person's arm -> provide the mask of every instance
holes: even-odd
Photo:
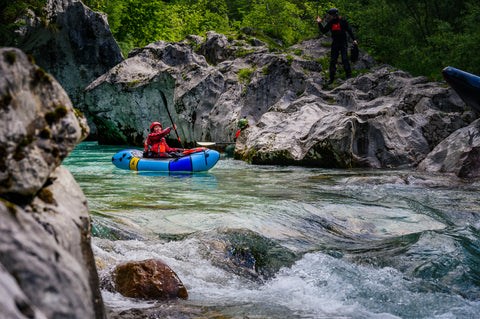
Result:
[[[325,27],[328,25],[328,24],[324,27],[321,22],[322,20],[318,15],[317,17],[317,22],[320,32],[320,33],[324,34],[328,32],[329,29]]]
[[[150,133],[147,139],[147,144],[152,144],[157,143],[172,130],[171,129],[170,127],[157,133]]]
[[[166,152],[176,152],[180,150],[177,148],[173,148],[169,147],[167,143],[165,141],[165,148]]]

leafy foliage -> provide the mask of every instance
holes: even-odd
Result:
[[[18,22],[19,18],[25,15],[29,15],[29,10],[38,16],[43,18],[43,8],[45,7],[47,0],[37,0],[15,1],[10,1],[2,0],[0,3],[0,45],[15,45],[15,43],[11,40],[14,39],[13,34],[16,29],[24,24],[23,22]]]
[[[266,42],[273,43],[279,47],[286,47],[313,36],[318,36],[318,29],[315,19],[317,15],[324,16],[327,9],[335,6],[339,9],[341,16],[346,17],[353,27],[361,49],[365,50],[381,62],[388,63],[416,75],[424,75],[438,79],[443,68],[449,65],[480,75],[480,57],[475,53],[480,52],[480,2],[476,0],[341,0],[332,1],[324,0],[153,0],[146,1],[126,0],[84,0],[85,4],[95,10],[102,11],[108,14],[110,26],[125,55],[134,47],[141,47],[158,40],[179,41],[191,34],[203,35],[210,30],[228,34],[242,32],[247,32],[252,35],[274,39]],[[23,1],[1,1],[0,6],[0,45],[11,45],[10,41],[13,30],[19,26],[17,19],[31,10],[38,16],[42,17],[42,9],[47,0],[27,0]]]

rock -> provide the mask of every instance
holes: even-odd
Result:
[[[32,63],[22,51],[14,48],[1,48],[0,53],[0,117],[2,124],[0,128],[0,195],[19,204],[29,203],[46,182],[51,172],[55,169],[77,144],[89,134],[89,128],[83,115],[74,109],[66,93],[55,79],[38,66]]]
[[[178,131],[184,142],[201,141],[211,137],[220,138],[218,134],[213,133],[214,121],[210,116],[211,112],[215,112],[215,103],[223,90],[225,85],[224,77],[219,71],[208,65],[204,57],[194,53],[190,45],[183,43],[169,43],[158,41],[138,50],[132,51],[130,57],[89,85],[87,89],[85,102],[88,106],[94,122],[102,133],[99,137],[99,143],[106,144],[120,144],[143,145],[150,125],[154,121],[159,121],[165,126],[172,125],[166,110],[167,106],[174,122],[178,127]],[[165,95],[168,106],[164,105],[159,90]],[[234,117],[231,121],[232,130],[236,123]],[[171,140],[168,145],[174,145]]]
[[[1,182],[0,195],[0,285],[1,298],[14,318],[105,318],[105,314],[90,239],[91,234],[89,210],[86,198],[71,174],[61,163],[79,141],[88,136],[88,127],[84,117],[74,110],[68,96],[55,79],[30,61],[22,51],[12,48],[1,48],[0,53],[0,178]]]
[[[47,318],[43,313],[39,311],[23,292],[16,282],[15,278],[8,273],[4,267],[0,263],[0,309],[2,309],[2,317],[7,318],[20,318],[43,319]]]
[[[259,234],[249,230],[241,229],[222,228],[211,232],[194,234],[193,236],[205,243],[205,257],[211,260],[214,265],[240,276],[258,281],[268,280],[277,274],[281,267],[290,267],[297,260],[298,256],[290,250]]]
[[[12,44],[27,53],[33,56],[37,64],[54,76],[67,92],[75,107],[88,116],[88,110],[84,107],[83,100],[84,89],[94,80],[122,61],[123,57],[120,48],[114,39],[109,27],[106,14],[92,11],[81,2],[74,0],[48,0],[41,16],[37,16],[32,12],[27,13],[19,22],[26,22],[17,31],[18,37],[12,40]],[[95,127],[91,134],[96,134]]]
[[[457,130],[436,146],[434,150],[420,163],[417,169],[432,172],[452,173],[462,178],[473,178],[480,177],[480,118],[468,126]]]
[[[247,41],[230,40],[224,36],[210,32],[208,36],[209,46],[205,44],[198,44],[198,37],[192,39],[193,46],[200,46],[199,51],[208,56],[217,56],[215,60],[216,66],[209,65],[205,57],[195,52],[188,41],[177,43],[156,42],[131,52],[129,58],[96,80],[87,88],[85,100],[97,126],[101,128],[103,135],[98,142],[105,144],[123,144],[142,145],[147,135],[150,123],[155,120],[170,125],[170,120],[158,92],[159,88],[166,94],[169,110],[185,144],[193,145],[197,141],[217,141],[232,142],[236,131],[238,119],[247,115],[253,124],[272,106],[279,100],[297,98],[296,94],[305,90],[315,83],[305,73],[305,69],[320,78],[321,64],[315,61],[295,57],[291,62],[286,54],[268,53],[267,46],[252,46]],[[220,48],[234,48],[232,52],[227,54]],[[224,43],[217,51],[212,44]]]
[[[188,147],[194,145],[196,141],[232,141],[239,118],[247,117],[251,124],[236,143],[235,158],[258,164],[279,164],[337,168],[363,167],[378,168],[415,167],[444,139],[455,131],[470,124],[476,117],[475,113],[464,110],[464,103],[453,90],[440,83],[430,82],[424,77],[416,77],[387,65],[372,67],[374,60],[363,51],[354,66],[372,68],[371,72],[347,81],[338,81],[340,85],[333,88],[327,86],[321,62],[329,50],[320,43],[325,40],[311,39],[292,47],[288,54],[271,53],[265,45],[250,39],[236,40],[214,32],[209,32],[204,43],[198,36],[179,43],[157,42],[132,51],[129,58],[93,82],[87,89],[85,102],[103,134],[99,142],[105,144],[122,144],[143,145],[151,122],[158,121],[171,125],[170,120],[158,91],[165,93],[167,105],[184,143]],[[172,136],[168,143],[178,146]]]
[[[188,295],[187,291],[183,284],[173,270],[160,260],[152,259],[142,261],[130,262],[116,267],[114,271],[114,278],[116,290],[125,296],[133,298],[162,300],[176,298],[187,299]]]
[[[464,116],[463,103],[452,91],[438,83],[429,82],[422,78],[413,78],[407,73],[396,70],[388,66],[382,66],[369,73],[348,81],[331,91],[327,92],[318,91],[318,97],[307,95],[282,101],[273,106],[262,116],[257,125],[246,130],[245,136],[237,141],[234,157],[258,164],[289,164],[336,168],[362,167],[379,168],[404,167],[413,167],[426,157],[433,147],[454,131],[468,124],[473,120],[473,116]]]

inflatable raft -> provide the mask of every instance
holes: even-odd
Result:
[[[176,158],[144,158],[142,151],[135,149],[125,149],[116,153],[112,158],[112,163],[117,167],[123,169],[139,171],[152,171],[175,172],[195,172],[206,171],[212,168],[217,162],[219,160],[220,154],[216,151],[208,149],[194,150],[187,150],[186,155]]]

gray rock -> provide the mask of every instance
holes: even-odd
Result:
[[[100,292],[97,273],[90,242],[91,230],[87,200],[73,177],[61,163],[79,141],[89,135],[85,118],[74,110],[68,96],[55,79],[30,61],[22,51],[14,48],[1,48],[0,53],[0,241],[0,287],[1,298],[12,318],[105,318],[105,312]]]
[[[87,87],[85,102],[89,109],[95,123],[99,130],[99,142],[106,144],[125,144],[142,145],[147,135],[150,124],[154,121],[159,121],[165,126],[172,125],[165,108],[168,107],[182,139],[188,141],[204,139],[212,123],[209,113],[214,112],[215,104],[225,85],[224,76],[216,69],[208,65],[204,57],[195,54],[190,46],[184,43],[168,43],[159,41],[130,53],[130,57],[93,82]],[[167,106],[163,103],[160,91],[166,96]]]
[[[23,292],[19,286],[15,278],[0,264],[0,309],[2,309],[2,317],[12,319],[24,319],[28,318],[33,319],[46,319],[47,317],[40,311],[34,305]]]
[[[319,91],[319,97],[305,94],[295,99],[286,99],[272,107],[263,115],[257,125],[246,130],[245,137],[237,141],[235,157],[260,164],[292,164],[342,168],[355,167],[388,168],[392,167],[417,166],[437,144],[454,131],[470,123],[474,115],[466,116],[463,111],[463,103],[449,88],[445,88],[439,83],[428,82],[423,78],[413,78],[407,73],[396,70],[387,65],[376,69],[372,72],[348,81],[331,91]]]
[[[54,76],[66,91],[75,107],[88,116],[88,111],[83,104],[84,89],[94,80],[122,61],[123,57],[119,47],[114,39],[109,27],[106,14],[92,11],[81,2],[76,0],[48,0],[44,11],[45,17],[36,16],[32,11],[26,14],[22,20],[26,24],[17,31],[18,37],[12,40],[14,46],[33,56],[37,64]]]
[[[97,126],[102,128],[100,142],[106,144],[128,144],[142,145],[147,134],[150,123],[155,120],[170,125],[170,121],[158,93],[160,88],[167,97],[169,110],[184,140],[191,145],[196,141],[217,141],[232,142],[236,131],[238,119],[248,115],[253,124],[272,106],[280,100],[295,100],[298,94],[306,90],[310,90],[316,93],[320,90],[317,78],[323,79],[320,73],[322,69],[321,64],[313,60],[296,57],[289,58],[287,54],[268,53],[267,46],[253,46],[243,40],[230,40],[224,36],[210,32],[204,44],[193,43],[207,56],[214,57],[216,66],[209,65],[205,57],[196,53],[188,41],[177,43],[156,42],[131,52],[130,57],[93,82],[87,89],[85,102]],[[221,47],[215,50],[215,43]],[[200,41],[197,37],[191,41]]]
[[[1,183],[0,194],[16,201],[28,201],[45,183],[52,170],[59,165],[79,141],[83,140],[88,134],[89,128],[83,115],[74,109],[66,93],[54,78],[30,61],[22,51],[12,48],[1,48],[0,53],[0,97],[2,104],[0,111],[0,117],[2,121],[0,128],[0,179]]]
[[[436,146],[434,150],[420,163],[418,169],[431,172],[452,173],[463,178],[473,178],[480,177],[480,118],[468,126],[457,130]]]
[[[93,255],[90,244],[90,232],[89,213],[86,199],[73,177],[64,166],[59,166],[51,176],[51,184],[44,187],[31,204],[22,207],[6,201],[0,201],[0,231],[1,235],[0,262],[15,279],[21,289],[33,305],[49,318],[104,318],[104,312]]]
[[[363,51],[353,68],[370,68],[371,72],[346,81],[339,79],[336,87],[327,87],[323,67],[329,48],[321,44],[325,39],[311,39],[290,48],[289,53],[271,53],[266,46],[254,41],[232,39],[210,31],[204,43],[197,36],[180,43],[157,42],[131,52],[129,58],[96,80],[87,88],[86,102],[97,126],[102,127],[101,143],[142,145],[148,133],[149,124],[154,120],[171,125],[164,105],[161,101],[158,91],[163,91],[167,97],[167,104],[184,142],[191,146],[196,141],[232,141],[239,118],[248,117],[251,127],[242,133],[235,150],[235,158],[259,164],[287,164],[342,168],[355,167],[388,168],[417,166],[437,144],[455,131],[470,124],[476,117],[475,113],[464,110],[464,103],[452,89],[423,77],[416,77],[387,65],[373,67],[374,60]]]

